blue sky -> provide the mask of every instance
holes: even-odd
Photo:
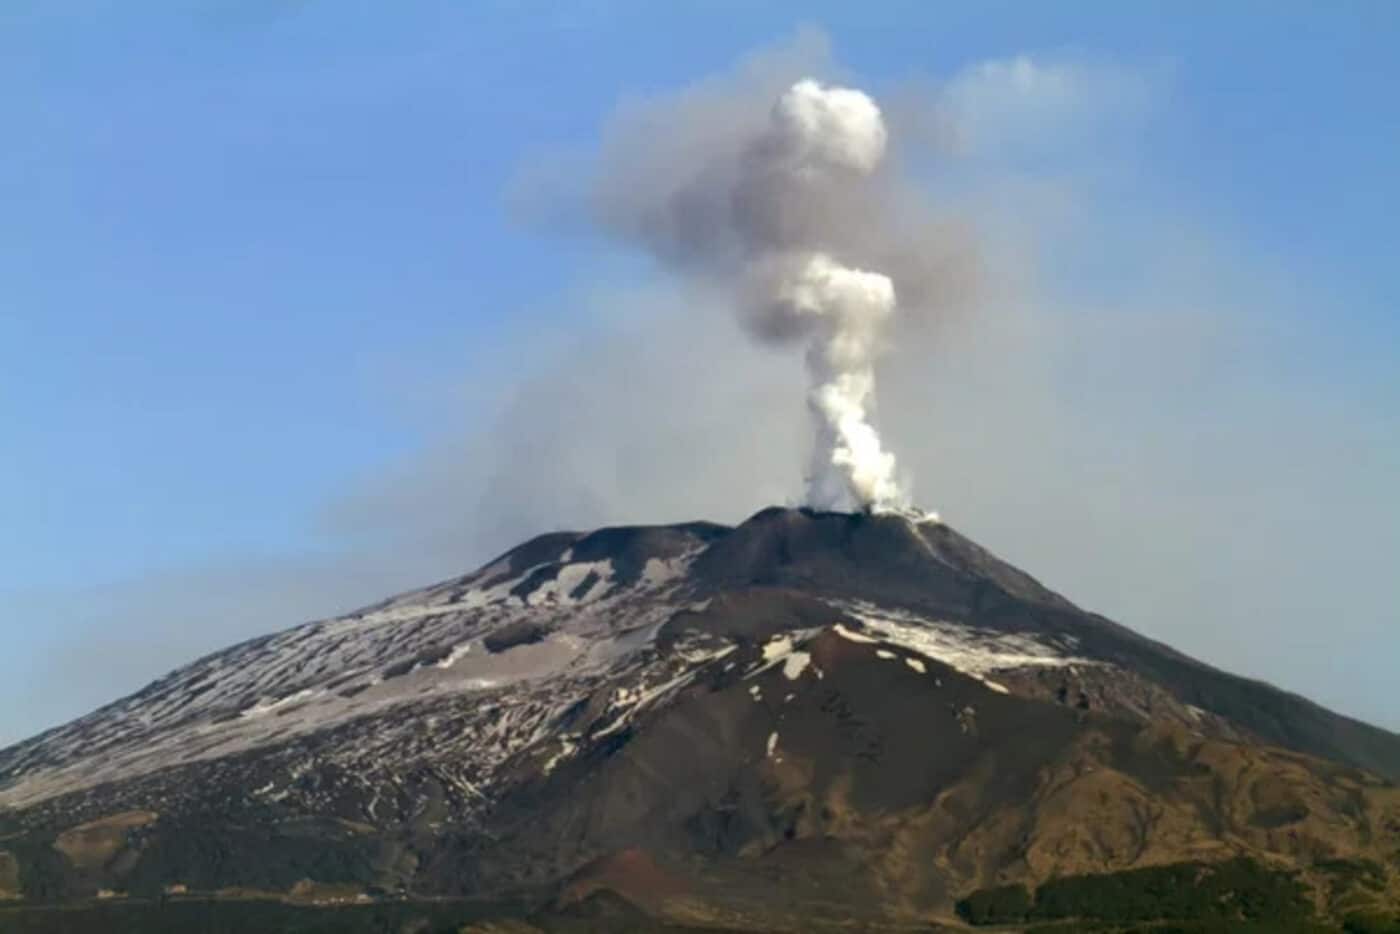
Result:
[[[599,142],[619,101],[670,92],[811,29],[827,37],[833,70],[886,98],[925,86],[974,88],[981,64],[1026,58],[1069,80],[1069,99],[970,97],[974,152],[928,168],[930,187],[979,212],[993,241],[1021,244],[1018,214],[1046,212],[1034,252],[1035,304],[1094,309],[1095,326],[1053,352],[1063,413],[1100,412],[1099,426],[1133,423],[1132,432],[1096,435],[1121,468],[1114,507],[1066,547],[1017,532],[1056,523],[1055,486],[1032,498],[1014,472],[966,501],[966,527],[1070,595],[1187,649],[1400,729],[1400,703],[1380,691],[1400,657],[1392,564],[1400,447],[1400,234],[1399,10],[1392,4],[1182,4],[632,3],[69,2],[15,2],[0,8],[0,564],[0,742],[16,739],[132,689],[190,656],[470,565],[531,523],[482,523],[502,534],[442,538],[436,525],[399,519],[430,511],[472,525],[482,486],[453,459],[520,406],[562,404],[571,384],[539,379],[562,355],[582,360],[618,320],[646,318],[656,273],[591,237],[523,222],[518,202]],[[1148,531],[1169,511],[1130,479],[1141,460],[1192,500],[1244,501],[1215,479],[1236,472],[1264,514],[1302,502],[1291,525],[1215,512],[1228,537],[1204,518],[1169,541]],[[1186,326],[1230,331],[1194,397],[1147,345]],[[1262,653],[1210,635],[1266,607],[1299,608]],[[1330,562],[1377,571],[1329,591],[1298,582]],[[601,496],[560,522],[637,519]],[[1221,439],[1230,461],[1182,453],[1183,438]],[[1142,584],[1176,573],[1166,559],[1183,562],[1176,593],[1147,595]],[[1163,286],[1195,311],[1175,318],[1153,305]],[[938,506],[957,521],[960,490],[942,486]],[[1216,542],[1223,553],[1214,563],[1186,557]],[[1104,554],[1142,541],[1142,559]],[[414,500],[426,488],[459,502]],[[1338,506],[1337,486],[1358,492]]]

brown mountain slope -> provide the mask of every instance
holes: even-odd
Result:
[[[649,880],[658,870],[636,874],[636,888],[614,870],[605,880],[624,895],[680,920],[800,927],[815,912],[865,906],[872,919],[947,920],[956,897],[986,886],[1189,861],[1216,862],[1243,855],[1322,878],[1317,866],[1340,860],[1364,860],[1385,866],[1383,887],[1360,902],[1393,908],[1400,888],[1400,790],[1374,775],[1274,747],[1209,738],[1175,724],[1137,723],[1060,704],[1001,693],[946,666],[827,630],[812,639],[810,666],[793,680],[777,667],[751,679],[698,686],[640,726],[623,746],[597,758],[579,759],[541,784],[524,784],[500,810],[502,836],[493,843],[525,857],[535,877],[551,879],[612,852],[642,853],[667,873],[662,894]],[[1319,886],[1319,906],[1355,902],[1358,892],[1331,893]]]
[[[1186,863],[1226,867],[1239,857],[1292,878],[1226,907],[1247,913],[1261,897],[1297,914],[1287,894],[1295,881],[1323,920],[1361,909],[1400,914],[1400,738],[1263,684],[1223,673],[1076,607],[943,525],[909,517],[766,510],[733,530],[706,524],[551,534],[522,545],[473,574],[211,655],[88,717],[0,753],[0,897],[30,906],[145,898],[284,899],[289,905],[425,903],[512,904],[513,919],[620,910],[685,926],[807,931],[826,921],[869,926],[954,923],[958,900],[983,889]]]

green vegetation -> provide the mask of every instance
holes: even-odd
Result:
[[[1025,930],[1025,934],[1341,934],[1341,929],[1315,922],[1280,923],[1274,922],[1213,921],[1205,922],[1150,922],[1125,925],[1115,923],[1074,921],[1040,925]]]
[[[1369,859],[1333,859],[1315,862],[1312,869],[1325,874],[1330,898],[1334,902],[1346,894],[1361,895],[1382,892],[1387,885],[1386,869],[1379,863]]]
[[[1036,919],[1087,918],[1112,921],[1169,920],[1291,921],[1310,917],[1313,911],[1306,887],[1291,874],[1270,869],[1245,858],[1214,865],[1187,863],[1095,876],[1074,876],[1050,881],[1037,890],[1033,915]]]
[[[1019,884],[976,891],[958,903],[957,910],[964,919],[975,925],[1005,924],[1025,921],[1030,914],[1033,904],[1031,895],[1025,886]]]
[[[1319,884],[1325,893],[1327,902],[1333,912],[1346,919],[1347,930],[1365,934],[1380,932],[1387,934],[1400,934],[1400,919],[1376,915],[1377,903],[1383,903],[1383,895],[1388,886],[1387,871],[1381,863],[1366,859],[1333,859],[1314,863],[1312,868],[1319,876]]]
[[[1240,922],[1264,924],[1263,930],[1281,930],[1309,922],[1314,912],[1306,887],[1292,874],[1263,866],[1249,859],[1239,859],[1217,864],[1186,863],[1098,875],[1070,876],[1044,883],[1033,896],[1016,886],[976,891],[958,903],[957,911],[972,924],[1002,924],[1032,921],[1093,921],[1113,923],[1162,921],[1233,924],[1237,930]]]
[[[1344,920],[1342,929],[1347,934],[1400,934],[1400,917],[1383,917],[1378,915],[1360,913],[1348,915]]]

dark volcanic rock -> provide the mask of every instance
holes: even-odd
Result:
[[[522,621],[509,624],[483,637],[482,643],[489,652],[496,653],[503,652],[516,646],[540,642],[547,636],[547,629],[540,625],[526,621]]]
[[[944,920],[969,892],[1158,865],[1221,861],[1241,855],[1289,867],[1318,885],[1318,903],[1385,907],[1400,888],[1400,738],[1271,687],[1222,672],[1075,606],[944,525],[915,517],[767,509],[734,529],[706,523],[547,534],[508,552],[475,573],[213,654],[83,719],[0,752],[0,899],[56,904],[95,897],[230,897],[274,894],[302,906],[449,896],[519,905],[509,916],[553,924],[627,924],[814,930],[822,918],[871,926]],[[1336,865],[1377,866],[1337,879]]]

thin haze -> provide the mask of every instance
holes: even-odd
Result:
[[[160,48],[158,32],[110,11],[90,32],[62,23],[63,55],[3,56],[14,98],[1,99],[17,140],[0,166],[12,210],[0,251],[12,299],[0,322],[4,401],[14,401],[4,509],[13,537],[0,604],[10,649],[0,661],[0,742],[81,713],[205,651],[457,572],[545,528],[742,516],[808,496],[805,346],[773,346],[737,324],[731,280],[677,258],[626,226],[709,161],[711,144],[761,136],[782,94],[803,78],[868,92],[889,131],[884,158],[863,183],[899,197],[847,212],[855,267],[890,276],[897,299],[878,358],[878,425],[909,496],[1075,600],[1220,666],[1265,678],[1353,714],[1400,728],[1391,682],[1400,648],[1390,577],[1400,546],[1400,393],[1393,365],[1393,168],[1395,99],[1378,95],[1393,25],[1292,17],[1181,28],[1113,13],[1091,17],[1103,55],[1065,52],[1066,36],[1007,16],[922,15],[885,27],[832,10],[839,59],[819,31],[790,33],[790,13],[757,11],[736,45],[733,23],[634,9],[626,35],[603,23],[499,15],[492,28],[402,11],[393,19],[309,3],[256,22],[201,24]],[[1306,33],[1311,74],[1293,68],[1288,43]],[[1279,56],[1240,62],[1241,35]],[[515,224],[490,209],[506,189]],[[10,34],[40,36],[18,15]],[[646,41],[679,32],[694,44]]]
[[[683,271],[697,269],[730,294],[746,327],[759,340],[777,345],[803,343],[809,378],[808,403],[816,433],[806,502],[821,508],[899,509],[909,504],[896,479],[894,457],[884,450],[869,416],[874,394],[874,366],[902,285],[884,273],[851,266],[869,240],[851,238],[851,231],[874,226],[868,220],[887,199],[872,183],[885,155],[888,134],[879,107],[864,93],[803,78],[781,91],[762,125],[747,131],[730,122],[711,125],[693,175],[679,177],[640,202],[614,166],[605,167],[599,209],[605,223]],[[649,141],[655,133],[683,132],[690,116],[681,108],[650,112],[646,134],[637,134],[617,160],[630,173],[640,171],[654,179],[675,168],[657,157]]]
[[[632,106],[612,122],[585,199],[600,230],[655,257],[667,268],[725,297],[750,335],[764,344],[803,347],[808,379],[807,401],[815,433],[804,501],[819,508],[909,509],[909,496],[874,424],[877,360],[891,348],[891,318],[933,319],[966,300],[975,274],[975,250],[964,230],[941,222],[908,176],[886,158],[890,134],[880,106],[861,90],[828,84],[800,74],[804,55],[818,62],[825,58],[823,39],[808,34],[786,49],[749,59],[732,74]]]

